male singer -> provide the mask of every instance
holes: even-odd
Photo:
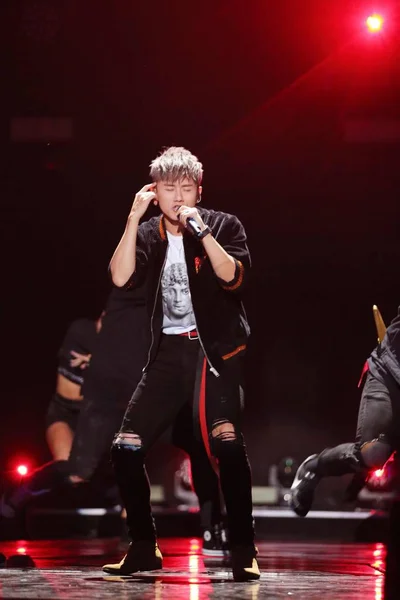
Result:
[[[105,572],[123,574],[162,568],[162,556],[158,547],[150,503],[150,491],[144,463],[147,450],[187,404],[192,407],[196,427],[212,462],[218,461],[221,486],[226,505],[231,548],[233,576],[237,582],[260,578],[257,562],[252,514],[251,473],[240,425],[241,361],[249,331],[240,297],[251,264],[243,226],[234,215],[196,207],[201,200],[203,167],[194,155],[182,147],[169,147],[151,163],[150,175],[153,183],[146,185],[136,194],[123,235],[110,263],[111,277],[117,287],[131,287],[146,284],[147,293],[146,302],[151,320],[151,344],[143,377],[133,396],[112,447],[112,458],[119,487],[127,513],[127,522],[132,542],[126,555],[119,564],[103,566]],[[160,206],[162,214],[138,225],[151,202]]]

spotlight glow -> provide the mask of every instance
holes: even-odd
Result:
[[[379,32],[382,30],[384,22],[384,18],[380,15],[378,14],[374,14],[369,16],[366,20],[366,25],[370,33],[374,34]]]
[[[26,476],[28,472],[28,468],[26,465],[20,464],[22,465],[18,465],[16,469],[16,472],[22,477]]]

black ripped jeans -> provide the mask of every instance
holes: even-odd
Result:
[[[196,385],[196,372],[202,352],[199,341],[176,335],[163,335],[156,358],[142,378],[129,404],[119,433],[115,438],[112,448],[112,458],[120,493],[127,511],[127,522],[132,540],[155,540],[156,536],[150,503],[150,488],[144,464],[147,451],[168,426],[174,423],[174,437],[187,437],[186,448],[192,459],[192,448],[198,451],[203,442],[194,435],[193,420],[188,425],[187,414],[192,414],[193,399]],[[231,545],[254,545],[254,532],[252,514],[251,473],[240,425],[241,399],[241,378],[240,359],[235,357],[226,361],[221,376],[217,378],[207,368],[206,385],[206,412],[208,437],[212,453],[218,462],[221,487],[226,507]],[[235,432],[228,440],[212,435],[212,427],[222,422],[233,424]],[[124,434],[136,434],[136,446]]]

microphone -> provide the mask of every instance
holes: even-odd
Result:
[[[186,220],[186,225],[189,230],[193,235],[198,236],[202,233],[199,225],[194,218],[190,217],[189,216]],[[178,214],[178,219],[180,222],[180,214]]]
[[[186,221],[187,226],[190,231],[196,236],[198,236],[201,234],[201,230],[199,225],[195,220],[194,218],[190,217],[188,217]]]

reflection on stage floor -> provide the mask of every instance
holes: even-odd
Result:
[[[234,583],[228,566],[219,561],[204,558],[201,553],[201,541],[197,538],[176,538],[160,539],[160,546],[164,556],[164,570],[148,573],[139,573],[131,577],[112,577],[102,573],[101,564],[121,559],[126,544],[114,539],[105,539],[18,541],[0,542],[0,552],[7,557],[7,564],[0,569],[0,597],[4,599],[44,599],[57,598],[68,600],[119,598],[125,600],[168,600],[268,599],[291,598],[298,600],[324,599],[329,600],[383,600],[385,546],[381,543],[365,544],[262,542],[258,544],[260,565],[262,576],[260,582]]]

